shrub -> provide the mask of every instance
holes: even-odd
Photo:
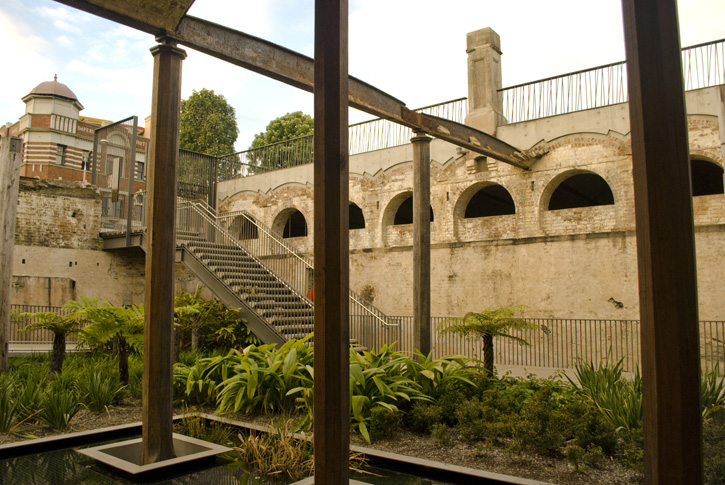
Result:
[[[443,417],[443,409],[440,404],[421,401],[418,401],[413,404],[412,408],[408,414],[406,422],[413,431],[420,432],[429,432],[432,428],[434,426],[442,423]]]
[[[713,414],[703,425],[703,444],[704,466],[704,484],[717,484],[722,483],[723,477],[725,477],[725,447],[722,446],[725,441],[725,412],[721,411]]]
[[[258,435],[251,433],[245,437],[238,435],[241,442],[235,450],[239,455],[241,461],[254,467],[261,475],[280,476],[286,475],[292,479],[297,480],[312,473],[313,466],[312,449],[312,442],[305,439],[296,439],[292,435],[293,424],[291,420],[284,423],[281,427],[275,428],[268,433],[262,433]]]
[[[38,420],[51,427],[57,429],[63,429],[67,427],[73,418],[80,409],[81,405],[76,394],[67,390],[63,392],[54,392],[48,389],[42,398],[41,410],[38,415]]]
[[[19,421],[34,420],[41,407],[41,403],[43,395],[45,381],[44,377],[31,374],[24,382],[22,386],[17,387],[15,393],[15,398],[17,406],[16,411],[16,415]]]
[[[452,445],[451,434],[451,430],[447,425],[440,423],[436,423],[431,429],[431,434],[437,446],[442,447],[447,447]]]
[[[549,387],[538,392],[535,396],[522,411],[520,419],[514,429],[514,435],[516,447],[526,450],[530,450],[545,456],[560,457],[569,433],[567,429],[569,423],[566,415],[558,411],[551,401],[552,391]]]
[[[92,368],[83,374],[83,379],[80,380],[77,387],[82,401],[90,411],[98,413],[107,410],[108,406],[118,403],[124,395],[126,386],[122,385],[116,376],[112,376],[104,377],[104,373],[99,369]]]
[[[477,399],[462,402],[456,412],[456,416],[458,423],[456,428],[464,438],[474,442],[487,442],[496,443],[502,438],[511,436],[512,430],[512,423],[515,419],[503,413],[490,404],[492,402],[483,402]]]
[[[371,411],[369,431],[371,440],[389,437],[402,429],[402,413],[399,411],[395,411],[384,408],[376,408]]]
[[[16,403],[13,398],[14,386],[10,379],[0,377],[0,433],[8,434],[14,429]]]

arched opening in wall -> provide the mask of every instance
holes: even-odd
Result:
[[[350,202],[349,207],[349,230],[357,229],[361,229],[365,228],[365,221],[363,213],[361,209],[356,203]]]
[[[692,196],[699,196],[719,194],[724,194],[723,173],[723,168],[712,162],[706,160],[696,159],[691,159],[691,166]]]
[[[258,230],[253,217],[248,215],[249,216],[239,216],[235,217],[232,223],[229,227],[229,232],[234,236],[241,240],[259,239]]]
[[[393,225],[413,224],[413,199],[412,195],[405,199],[400,205],[397,210],[393,221]],[[433,222],[434,220],[434,216],[432,208],[430,208],[430,221]]]
[[[601,176],[591,173],[578,173],[568,178],[560,183],[551,196],[548,206],[548,210],[555,210],[606,205],[610,205],[614,204],[614,198],[611,189],[605,180]]]
[[[472,197],[466,207],[464,218],[474,218],[515,214],[516,212],[514,201],[509,192],[501,185],[496,184],[483,187]]]
[[[272,225],[273,231],[279,234],[284,238],[303,237],[307,236],[307,225],[304,215],[298,210],[291,207],[280,212],[276,217]]]

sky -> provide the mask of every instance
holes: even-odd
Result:
[[[510,0],[505,2],[485,0],[349,0],[349,73],[405,102],[412,109],[467,96],[466,33],[490,26],[501,36],[503,87],[510,86],[619,61],[625,60],[620,0]],[[150,114],[153,58],[148,50],[156,44],[152,36],[73,9],[50,0],[0,0],[0,42],[3,60],[0,78],[0,124],[17,121],[25,111],[21,98],[42,82],[52,80],[54,75],[74,92],[85,108],[81,115],[115,121],[137,114],[141,122]],[[188,55],[182,66],[182,99],[205,87],[223,95],[235,109],[240,133],[236,145],[237,150],[248,149],[255,134],[263,131],[270,120],[294,110],[312,114],[313,95],[186,48]],[[314,56],[314,0],[197,0],[188,13],[274,42],[308,56]],[[725,0],[679,0],[680,43],[682,47],[725,38]],[[350,123],[370,119],[369,115],[350,109]]]

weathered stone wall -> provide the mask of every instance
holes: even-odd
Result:
[[[99,235],[101,208],[101,195],[94,187],[84,187],[78,183],[57,180],[35,179],[22,177],[20,184],[16,223],[15,244],[22,246],[40,246],[50,248],[81,249],[100,249],[101,242]]]
[[[638,295],[633,181],[627,105],[614,106],[499,127],[496,135],[517,147],[542,153],[527,172],[491,159],[478,159],[436,139],[431,144],[432,272],[432,315],[449,316],[493,306],[527,304],[530,316],[572,318],[638,319]],[[376,306],[388,314],[412,315],[412,225],[392,225],[398,206],[412,194],[412,150],[407,146],[352,156],[350,162],[350,200],[362,209],[366,228],[350,230],[351,266],[351,289],[374,293]],[[314,207],[310,165],[221,184],[221,211],[246,210],[262,223],[280,231],[290,210],[299,209],[307,221],[308,236],[288,240],[305,254],[312,256]],[[722,244],[725,227],[725,194],[698,196],[692,200],[695,219],[701,319],[725,319],[722,276],[725,271]],[[690,155],[723,166],[715,89],[688,92]],[[560,183],[577,173],[595,173],[604,179],[612,192],[615,204],[548,211],[549,200]],[[515,214],[465,219],[466,206],[480,189],[491,184],[499,184],[509,192],[515,204]]]

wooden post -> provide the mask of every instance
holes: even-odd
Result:
[[[3,210],[0,210],[0,372],[8,371],[8,350],[12,280],[12,274],[17,207],[22,149],[23,143],[21,138],[11,137],[0,135],[0,206]]]
[[[431,266],[430,243],[430,143],[432,139],[420,131],[415,131],[416,136],[411,139],[413,146],[413,236],[413,262],[414,306],[413,310],[414,324],[413,337],[414,349],[420,350],[421,354],[428,355],[431,349],[431,330],[430,326],[431,316]]]
[[[683,484],[702,483],[702,440],[701,436],[699,332],[690,164],[688,154],[688,139],[676,2],[672,0],[623,0],[623,9],[629,90],[641,323],[644,435],[645,482],[651,484]]]
[[[347,35],[347,0],[316,0],[315,4],[314,175],[314,247],[315,267],[314,288],[315,292],[314,339],[314,425],[315,485],[340,485],[349,481],[349,284],[348,109]]]
[[[175,246],[176,169],[179,148],[180,100],[182,60],[187,56],[184,51],[167,42],[150,49],[154,57],[154,71],[151,120],[152,134],[150,146],[148,189],[146,266],[145,271],[145,303],[143,401],[142,420],[142,464],[148,464],[169,459],[174,457],[172,434],[173,423],[172,354]]]

